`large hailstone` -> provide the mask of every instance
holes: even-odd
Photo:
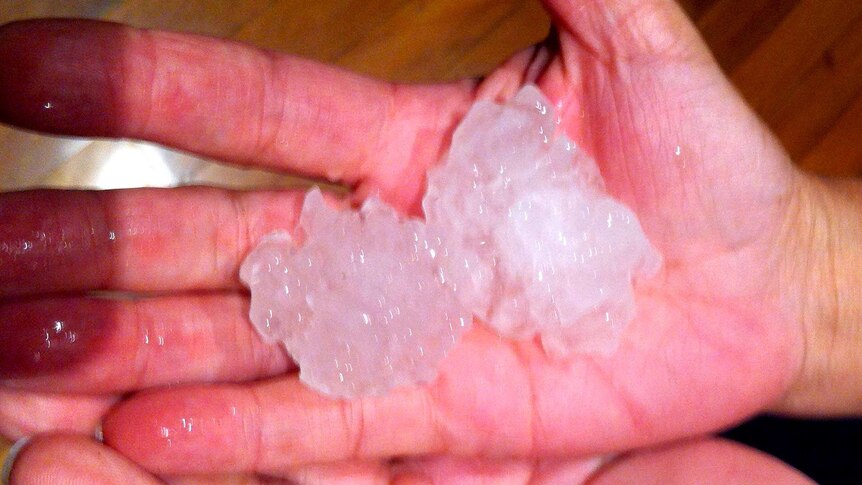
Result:
[[[300,369],[300,378],[311,387],[330,395],[345,396],[382,394],[392,387],[430,381],[435,377],[437,364],[471,323],[471,315],[463,311],[450,288],[444,284],[439,267],[434,261],[442,241],[419,220],[401,221],[392,209],[375,199],[368,200],[359,211],[340,211],[328,206],[318,189],[307,193],[300,217],[298,242],[286,233],[275,233],[265,237],[243,264],[239,275],[252,291],[250,318],[266,341],[282,342]]]
[[[632,279],[655,273],[661,262],[631,210],[606,194],[596,164],[560,132],[552,107],[536,87],[526,86],[506,105],[478,101],[455,132],[447,160],[429,173],[428,189],[423,201],[425,220],[399,218],[389,207],[372,197],[359,211],[340,211],[328,206],[317,189],[307,194],[295,239],[283,232],[270,235],[251,253],[241,268],[241,277],[252,290],[251,320],[266,340],[283,343],[300,368],[300,378],[311,387],[330,395],[346,397],[384,393],[393,387],[428,382],[434,378],[439,362],[468,328],[473,314],[506,338],[527,339],[538,336],[547,353],[560,357],[579,351],[609,352],[615,348],[622,328],[635,314]]]
[[[520,339],[541,335],[542,346],[551,354],[564,355],[573,351],[613,351],[622,327],[634,316],[632,277],[651,274],[657,270],[661,259],[646,238],[633,211],[607,195],[596,163],[562,133],[556,133],[558,120],[551,106],[535,86],[526,86],[506,105],[478,102],[456,130],[446,162],[429,173],[429,188],[423,202],[427,225],[444,234],[451,253],[459,255],[441,262],[453,281],[461,303],[505,337]]]

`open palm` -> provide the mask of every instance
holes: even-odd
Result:
[[[477,325],[443,362],[439,378],[424,388],[399,390],[385,397],[340,402],[319,396],[300,384],[282,350],[261,344],[246,317],[247,303],[237,281],[238,264],[262,234],[295,224],[302,194],[279,191],[238,193],[206,188],[104,192],[26,192],[0,195],[0,241],[2,316],[0,366],[4,380],[3,432],[14,436],[37,426],[29,410],[54,406],[40,425],[85,429],[104,417],[105,442],[155,472],[183,473],[237,470],[276,473],[309,463],[442,454],[516,458],[607,453],[717,430],[765,408],[786,393],[802,361],[802,331],[794,303],[782,290],[793,245],[790,229],[800,180],[778,144],[733,91],[676,5],[661,1],[546,0],[558,32],[551,42],[517,55],[484,80],[435,86],[404,86],[373,81],[310,62],[204,38],[136,31],[111,24],[42,22],[7,26],[0,34],[0,56],[10,68],[0,73],[0,117],[11,123],[48,132],[147,139],[234,163],[268,166],[351,184],[359,197],[374,192],[405,212],[417,212],[426,169],[444,156],[450,134],[475,99],[505,99],[526,82],[535,82],[553,102],[562,102],[564,130],[597,159],[610,192],[633,208],[665,261],[661,274],[637,287],[638,316],[624,332],[620,348],[613,356],[577,356],[564,361],[549,359],[535,342],[507,342]],[[71,295],[95,289],[153,293],[147,299],[117,300]],[[156,387],[115,404],[121,393]],[[13,50],[22,39],[33,46],[26,54]]]

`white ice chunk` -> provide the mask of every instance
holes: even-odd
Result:
[[[348,397],[383,393],[394,387],[433,380],[439,361],[469,327],[473,314],[507,338],[527,339],[539,336],[546,351],[558,357],[577,351],[609,352],[615,348],[622,329],[635,313],[632,279],[653,274],[661,258],[647,240],[633,211],[607,195],[597,165],[558,130],[555,111],[537,88],[528,85],[507,105],[477,102],[455,132],[447,160],[429,172],[427,192],[423,201],[425,220],[399,218],[390,207],[372,198],[358,211],[331,209],[317,190],[309,192],[304,203],[296,239],[283,232],[270,235],[245,259],[240,275],[252,291],[251,320],[267,341],[282,341],[300,368],[302,381],[329,395]]]
[[[429,231],[419,220],[400,221],[392,210],[380,203],[367,203],[360,212],[335,210],[327,205],[318,189],[306,195],[299,226],[306,236],[303,244],[295,246],[285,234],[269,235],[247,258],[241,269],[241,277],[252,290],[251,319],[267,340],[281,340],[300,368],[300,378],[312,387],[330,395],[347,396],[382,394],[392,387],[430,381],[436,374],[437,364],[471,323],[470,314],[462,313],[453,293],[439,278],[439,269],[434,262],[434,249],[439,243],[428,241]]]
[[[460,258],[441,262],[458,285],[457,293],[464,306],[507,338],[530,338],[539,333],[547,351],[560,355],[575,351],[613,351],[619,332],[634,314],[632,277],[649,275],[657,270],[660,258],[647,240],[633,211],[607,195],[596,163],[557,130],[556,113],[538,89],[528,85],[507,105],[477,102],[453,135],[452,147],[446,161],[429,173],[429,189],[423,203],[427,224],[445,234],[451,252]],[[461,259],[471,262],[476,269],[458,274]]]

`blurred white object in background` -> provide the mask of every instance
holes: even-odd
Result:
[[[142,187],[172,187],[182,185],[206,185],[237,189],[306,187],[308,182],[298,177],[261,170],[222,165],[185,153],[167,149],[155,144],[125,140],[100,140],[48,136],[0,126],[0,191],[22,190],[32,188],[114,189]]]

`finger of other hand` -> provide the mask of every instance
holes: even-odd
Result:
[[[734,442],[718,439],[699,439],[630,453],[617,458],[598,471],[589,481],[589,485],[613,485],[622,483],[663,484],[667,485],[696,483],[705,485],[744,484],[765,484],[810,485],[814,482],[797,470],[771,456],[759,451]]]
[[[24,484],[72,484],[113,485],[119,483],[131,485],[159,485],[159,481],[118,453],[105,446],[90,439],[78,436],[64,435],[52,435],[35,438],[27,444],[18,455],[10,474],[11,485]]]
[[[92,436],[96,430],[106,412],[117,400],[117,396],[72,395],[49,393],[40,393],[4,388],[0,388],[0,434],[14,440],[38,434],[54,432],[66,432]]]

